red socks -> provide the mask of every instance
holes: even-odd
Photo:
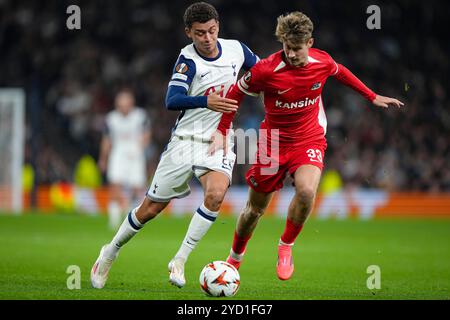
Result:
[[[286,226],[284,232],[281,237],[281,241],[286,244],[293,244],[303,227],[303,224],[295,224],[292,220],[286,219]],[[234,238],[233,242],[232,249],[235,254],[242,254],[245,250],[248,242],[252,235],[252,234],[242,237],[239,236],[235,230],[234,234]]]
[[[292,221],[288,219],[286,221],[286,226],[284,232],[281,237],[281,241],[286,244],[293,244],[298,235],[302,229],[303,228],[303,224],[296,224]]]
[[[232,248],[233,252],[237,254],[242,254],[245,250],[248,242],[252,235],[252,234],[242,237],[238,236],[237,232],[235,230],[234,237]]]

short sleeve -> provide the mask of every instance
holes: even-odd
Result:
[[[177,61],[174,66],[172,76],[168,86],[177,86],[182,87],[188,91],[196,72],[196,67],[194,61],[191,59],[187,59],[184,55],[180,55]]]
[[[246,45],[241,42],[240,43],[241,45],[243,50],[244,58],[244,62],[242,68],[247,71],[248,70],[251,68],[260,60],[258,56],[251,51]]]
[[[255,96],[259,95],[260,92],[263,91],[263,84],[264,74],[263,70],[265,65],[261,61],[257,63],[248,71],[241,77],[237,83],[239,90],[248,95]]]

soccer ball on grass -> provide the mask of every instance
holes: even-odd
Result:
[[[238,290],[240,285],[240,276],[238,271],[235,267],[228,263],[223,261],[213,261],[204,267],[200,274],[200,285],[202,289],[207,295],[216,297],[220,297],[224,296],[229,297],[234,296]]]

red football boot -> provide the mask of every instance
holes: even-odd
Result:
[[[293,259],[292,254],[292,246],[286,245],[280,245],[279,244],[278,249],[277,273],[279,279],[282,280],[288,280],[292,276],[294,269]]]

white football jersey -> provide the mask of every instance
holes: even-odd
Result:
[[[135,108],[126,115],[124,115],[116,110],[109,112],[106,117],[106,133],[111,140],[112,147],[110,155],[110,158],[121,158],[124,160],[134,158],[144,157],[145,148],[142,144],[142,140],[143,134],[149,130],[149,120],[145,111],[140,108]]]
[[[178,58],[169,86],[177,86],[182,87],[187,90],[187,96],[205,96],[223,89],[223,98],[229,90],[231,86],[235,84],[239,72],[241,68],[248,70],[259,60],[247,47],[237,40],[230,40],[218,38],[219,55],[215,58],[207,58],[200,55],[193,44],[188,45],[182,49]],[[186,138],[191,138],[201,141],[208,141],[215,130],[217,129],[222,113],[213,111],[205,107],[184,109],[180,115],[173,131],[174,136]]]

